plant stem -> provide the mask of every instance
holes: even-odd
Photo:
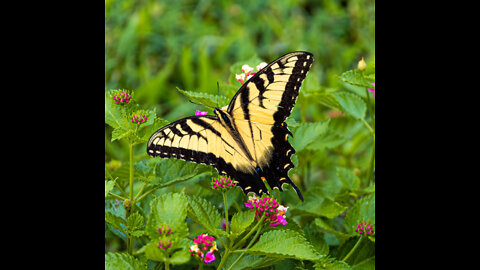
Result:
[[[126,198],[123,197],[119,195],[109,192],[109,193],[108,195],[113,197],[117,199],[122,201],[123,202]]]
[[[127,217],[131,215],[133,213],[133,209],[135,204],[133,196],[133,180],[134,176],[133,155],[133,145],[131,142],[129,145],[129,163],[130,161],[129,168],[129,190],[130,208],[127,212]],[[133,256],[133,251],[134,241],[135,241],[134,237],[131,233],[128,238],[128,253]]]
[[[364,237],[362,235],[355,245],[345,257],[346,258],[342,259],[342,262],[345,262],[354,252],[360,245],[360,244],[362,241]]]
[[[131,204],[131,206],[129,210],[129,214],[131,214],[133,211],[134,206],[133,201],[133,183],[134,173],[133,154],[133,144],[129,144],[129,197]]]
[[[375,132],[369,124],[363,119],[359,119],[362,123],[370,132],[375,142]]]
[[[228,207],[227,203],[226,194],[225,192],[222,192],[223,196],[225,212],[226,231],[228,235],[229,233],[229,222]]]
[[[368,88],[364,88],[366,89],[367,99],[367,101],[369,113],[371,117],[372,127],[373,125],[373,130],[375,130],[375,123],[374,116],[373,105],[370,99]]]
[[[368,173],[367,186],[370,186],[370,183],[373,183],[373,172],[375,157],[375,142],[374,140],[373,146],[372,153],[371,157],[369,170]]]
[[[261,219],[260,219],[252,230],[239,242],[232,248],[235,249],[241,246],[248,238],[249,237],[253,234],[263,222],[266,216],[264,214]]]
[[[169,263],[167,262],[165,262],[165,270],[169,270],[170,268]]]
[[[226,261],[230,254],[230,251],[227,247],[225,250],[224,256],[223,256],[221,261],[217,269],[217,270],[221,270],[226,262]]]
[[[373,176],[373,171],[375,156],[375,123],[373,105],[370,99],[368,88],[365,88],[366,90],[367,101],[369,113],[371,117],[372,127],[374,128],[370,128],[370,130],[373,136],[373,147],[368,174],[367,182],[367,186],[369,186],[371,182],[371,179],[373,183],[373,181],[372,174]]]
[[[142,193],[147,184],[146,181],[142,186],[140,190],[135,197],[134,200],[137,201],[137,199]]]
[[[246,249],[249,249],[251,247],[258,237],[262,228],[263,228],[263,224],[262,222],[262,226],[259,226],[255,235],[247,246]],[[229,270],[242,258],[245,253],[242,253],[232,264],[228,269]]]

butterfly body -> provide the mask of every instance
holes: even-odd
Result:
[[[252,192],[257,194],[268,193],[264,181],[272,188],[282,190],[283,184],[291,184],[302,201],[301,192],[289,178],[288,171],[294,167],[290,157],[296,152],[288,141],[288,135],[292,135],[285,122],[292,110],[302,83],[313,61],[313,54],[306,52],[294,52],[281,57],[265,67],[251,78],[241,87],[228,106],[214,109],[215,116],[193,116],[178,120],[160,129],[152,135],[147,145],[147,153],[152,156],[158,156],[163,159],[172,157],[198,163],[214,166],[220,175],[227,175],[233,178],[243,190],[245,194]]]

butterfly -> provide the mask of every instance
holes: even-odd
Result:
[[[214,109],[215,116],[208,115],[202,116],[192,116],[178,120],[160,129],[152,135],[147,144],[147,152],[151,157],[170,158],[175,158],[197,163],[211,165],[217,170],[220,175],[228,175],[241,187],[245,194],[252,192],[260,196],[264,193],[269,195],[265,182],[273,189],[283,190],[282,186],[289,183],[303,202],[303,197],[299,189],[289,178],[288,173],[294,166],[290,157],[296,152],[288,141],[288,135],[293,136],[285,122],[294,107],[301,85],[314,61],[312,53],[299,51],[287,54],[270,63],[245,82],[232,99],[228,106]]]

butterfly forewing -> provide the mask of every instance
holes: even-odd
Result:
[[[209,116],[199,116],[184,118],[164,127],[153,134],[147,145],[147,153],[152,156],[158,156],[162,158],[168,158],[172,157],[198,163],[213,165],[220,174],[232,176],[246,194],[251,191],[257,194],[268,193],[264,181],[267,181],[270,187],[282,190],[282,184],[289,184],[293,186],[299,196],[303,200],[301,193],[288,176],[288,171],[294,166],[289,157],[296,152],[288,142],[288,134],[291,134],[284,122],[290,114],[295,104],[302,83],[313,62],[313,55],[307,52],[294,52],[281,57],[268,65],[247,81],[239,90],[230,103],[226,111],[232,120],[234,125],[225,126],[217,117]]]

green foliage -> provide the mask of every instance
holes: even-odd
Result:
[[[130,269],[140,270],[141,269],[147,269],[146,265],[135,258],[135,257],[128,254],[116,253],[106,253],[105,256],[105,269],[107,270]]]
[[[292,230],[277,230],[264,233],[255,245],[249,249],[246,250],[246,252],[258,255],[265,255],[273,257],[290,258],[315,261],[322,258],[302,235]]]
[[[375,100],[369,89],[375,89],[375,3],[370,1],[247,1],[240,4],[228,0],[208,1],[156,1],[106,0],[105,6],[105,269],[198,269],[201,263],[205,269],[253,269],[270,267],[276,269],[375,269],[375,235],[361,236],[355,230],[360,222],[366,222],[375,227]],[[297,152],[292,157],[295,168],[288,173],[304,195],[304,202],[300,202],[292,187],[284,186],[284,192],[272,189],[271,194],[288,209],[286,216],[287,225],[269,226],[243,204],[249,199],[238,189],[229,190],[224,201],[221,193],[211,189],[209,181],[218,175],[212,167],[173,159],[150,158],[145,151],[146,142],[155,131],[177,119],[194,115],[196,110],[208,111],[212,116],[212,108],[226,106],[241,85],[235,78],[244,63],[254,67],[261,62],[268,62],[296,49],[314,53],[315,61],[302,87],[295,107],[286,123],[294,136],[288,139]],[[215,238],[218,250],[214,252],[216,260],[208,265],[190,256],[189,249],[197,235],[207,233]],[[132,94],[131,102],[121,105],[112,100],[113,89],[124,89]],[[132,123],[131,116],[141,110],[148,120],[141,124]],[[364,71],[356,68],[362,56],[366,59],[367,67]],[[159,234],[160,225],[172,228],[172,234]],[[168,249],[159,248],[160,241],[171,243]],[[229,230],[221,228],[226,215]]]

